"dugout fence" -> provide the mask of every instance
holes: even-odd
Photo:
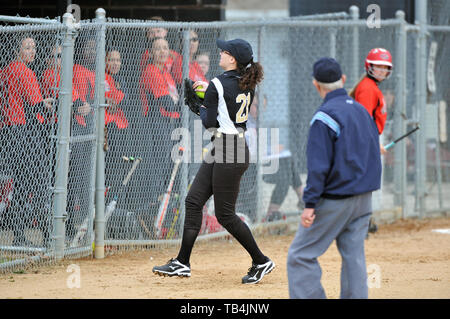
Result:
[[[383,159],[383,187],[373,195],[374,219],[422,218],[449,211],[450,145],[447,138],[449,90],[449,66],[445,62],[449,48],[450,27],[427,21],[427,10],[434,14],[436,9],[423,8],[416,25],[407,24],[401,11],[392,19],[382,20],[379,28],[370,28],[366,20],[360,19],[358,7],[352,7],[348,13],[243,22],[218,22],[198,23],[126,20],[108,17],[103,9],[98,9],[96,19],[76,21],[69,12],[61,19],[36,19],[0,16],[0,75],[1,111],[0,138],[1,146],[0,169],[0,270],[15,271],[29,266],[53,263],[65,258],[94,257],[103,258],[110,248],[157,247],[178,244],[181,239],[184,214],[184,200],[204,154],[210,146],[210,134],[183,103],[182,79],[186,78],[210,80],[221,72],[218,62],[219,53],[215,39],[245,38],[253,45],[255,59],[264,66],[265,77],[250,112],[246,137],[251,153],[251,163],[242,180],[236,211],[254,231],[267,230],[272,233],[292,225],[296,227],[302,206],[300,189],[306,182],[306,141],[310,118],[321,102],[311,83],[312,64],[321,56],[332,56],[338,60],[347,76],[346,89],[350,89],[363,74],[365,56],[372,47],[386,47],[394,57],[394,74],[382,87],[388,107],[388,123],[381,140],[385,144],[419,124],[419,131],[394,147]],[[228,236],[214,217],[214,198],[206,203],[200,237],[206,240]],[[173,185],[168,202],[163,197],[172,181]],[[150,40],[159,33],[164,32],[164,39]],[[169,87],[162,86],[170,75]]]

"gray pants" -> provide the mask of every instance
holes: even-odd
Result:
[[[313,299],[326,298],[324,290],[321,284],[321,269],[317,259],[325,252],[335,239],[338,250],[342,258],[340,298],[368,298],[367,273],[365,260],[364,243],[372,210],[371,204],[372,192],[344,199],[334,200],[321,198],[315,209],[316,217],[311,227],[305,229],[301,224],[288,252],[287,267],[289,290],[290,298],[309,298]]]

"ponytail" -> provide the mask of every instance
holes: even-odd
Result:
[[[238,71],[241,76],[239,81],[239,85],[240,89],[245,90],[250,90],[248,89],[254,90],[257,84],[259,84],[263,79],[264,74],[262,65],[258,62],[253,62],[253,59],[249,64],[249,66],[245,66],[238,63]]]
[[[353,88],[349,91],[348,95],[354,99],[355,99],[355,95],[356,89],[362,81],[367,75],[365,72],[360,78]]]

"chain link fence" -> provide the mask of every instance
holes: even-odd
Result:
[[[415,133],[383,157],[383,182],[373,201],[375,219],[390,219],[430,216],[433,212],[449,210],[450,203],[445,197],[449,184],[449,144],[446,133],[449,95],[448,67],[444,61],[450,47],[448,26],[432,28],[425,44],[428,51],[438,42],[434,50],[435,92],[428,92],[426,121],[421,115],[419,78],[424,76],[418,53],[422,34],[419,27],[407,24],[400,12],[395,19],[381,21],[381,28],[370,29],[364,20],[359,19],[357,7],[348,14],[337,14],[315,19],[307,17],[246,22],[222,22],[192,23],[126,20],[104,17],[104,10],[97,10],[97,19],[75,22],[67,15],[59,22],[14,25],[10,22],[0,28],[1,107],[0,208],[0,270],[13,270],[36,261],[42,262],[93,255],[100,259],[113,248],[150,247],[178,244],[181,240],[185,197],[210,143],[210,133],[203,128],[198,117],[189,112],[183,102],[182,79],[209,81],[221,72],[216,39],[244,38],[252,44],[256,60],[263,64],[265,75],[250,112],[246,137],[251,154],[251,163],[242,180],[235,212],[256,231],[263,229],[277,231],[297,222],[303,205],[301,198],[306,179],[306,143],[310,119],[321,102],[311,83],[311,72],[314,61],[323,56],[332,56],[338,60],[347,76],[346,89],[350,90],[363,74],[365,56],[373,47],[384,47],[393,54],[395,74],[381,85],[388,107],[388,121],[381,139],[384,145],[419,123],[426,142]],[[228,235],[214,217],[214,198],[205,204],[200,238],[209,239]],[[417,164],[422,160],[416,149],[426,144],[425,167]],[[34,58],[26,62],[27,49]]]
[[[62,26],[56,21],[42,19],[43,24],[25,25],[16,24],[12,21],[1,27],[0,36],[0,146],[1,150],[0,163],[0,222],[1,226],[0,249],[0,265],[9,265],[14,266],[16,261],[25,258],[30,262],[41,260],[52,260],[52,255],[47,253],[51,245],[53,225],[52,212],[52,198],[55,172],[54,167],[56,151],[56,98],[55,91],[45,89],[42,84],[45,80],[55,74],[57,57],[53,49],[60,43]]]

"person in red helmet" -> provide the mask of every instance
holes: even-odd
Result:
[[[393,67],[392,61],[392,57],[389,51],[383,48],[373,48],[368,54],[365,61],[365,67],[366,73],[353,89],[351,91],[349,95],[366,108],[366,109],[373,118],[377,126],[380,136],[383,132],[387,116],[387,109],[384,97],[382,92],[378,86],[381,82],[387,79],[391,76]],[[384,146],[380,145],[381,154],[385,154]]]
[[[370,50],[365,61],[365,68],[366,72],[362,78],[348,94],[358,102],[365,107],[374,120],[378,129],[380,136],[383,132],[387,116],[387,108],[383,94],[378,85],[383,81],[387,79],[391,76],[393,68],[392,57],[390,52],[383,48],[375,48]],[[379,228],[371,217],[368,232],[375,233]],[[387,153],[384,147],[380,142],[380,153],[383,155]]]

